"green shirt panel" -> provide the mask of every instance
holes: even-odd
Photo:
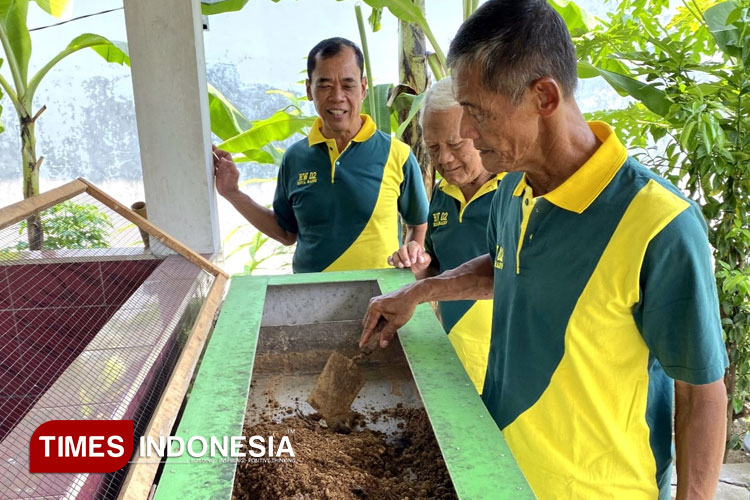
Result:
[[[469,201],[461,215],[462,202],[445,192],[441,187],[444,180],[434,190],[429,209],[427,234],[425,240],[425,249],[436,263],[439,273],[455,268],[470,260],[487,253],[486,246],[486,234],[488,218],[494,190],[488,191]],[[448,334],[458,321],[476,301],[470,300],[461,301],[440,301],[438,304],[444,329]],[[498,181],[493,180],[494,186]]]
[[[384,177],[384,172],[391,153],[391,137],[377,130],[371,137],[362,142],[352,141],[336,160],[335,179],[330,178],[333,172],[328,146],[325,142],[310,145],[307,139],[300,140],[286,151],[280,167],[273,207],[276,219],[281,227],[297,234],[297,245],[293,259],[293,272],[319,272],[325,269],[352,245],[372,217],[382,217],[385,224],[393,226],[393,234],[399,234],[399,213],[373,214]],[[426,222],[427,201],[418,165],[411,152],[406,160],[397,167],[402,169],[403,180],[399,192],[388,191],[387,196],[397,196],[399,212],[407,224],[416,225]]]
[[[657,460],[657,477],[665,477],[666,489],[662,492],[666,500],[671,472],[671,442],[664,438],[664,434],[671,431],[674,390],[673,379],[695,384],[705,384],[722,378],[728,362],[727,353],[721,338],[718,299],[705,221],[700,210],[694,203],[680,214],[652,240],[643,263],[640,286],[643,296],[634,310],[635,320],[652,355],[649,361],[650,384],[647,417],[651,430],[651,446]]]

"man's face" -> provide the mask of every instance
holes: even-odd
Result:
[[[479,150],[484,168],[493,173],[523,171],[524,164],[538,154],[539,116],[532,93],[527,90],[519,103],[515,104],[506,96],[487,90],[480,80],[478,72],[470,67],[454,75],[454,92],[456,100],[461,104],[463,111],[460,126],[461,137],[474,140],[474,146]]]
[[[323,123],[323,134],[328,137],[341,134],[349,134],[353,136],[361,127],[360,111],[366,94],[366,79],[360,77],[361,72],[354,51],[348,47],[344,47],[333,57],[323,59],[316,55],[316,64],[310,80],[306,83],[308,99],[313,101],[317,112]]]
[[[484,172],[479,154],[471,139],[461,138],[459,128],[462,112],[461,107],[457,106],[444,111],[426,110],[422,120],[423,130],[423,139],[427,147],[432,163],[441,175],[448,183],[461,187],[472,182]]]

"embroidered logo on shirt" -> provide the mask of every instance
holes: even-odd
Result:
[[[448,212],[436,212],[432,214],[433,218],[433,227],[437,227],[447,225],[448,221]]]
[[[503,270],[503,265],[504,249],[498,245],[496,247],[496,257],[494,265],[495,268]]]
[[[297,185],[303,185],[315,183],[317,182],[317,172],[304,172],[298,174],[298,178]]]

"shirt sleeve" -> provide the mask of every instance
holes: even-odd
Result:
[[[408,225],[419,225],[427,222],[428,208],[428,202],[420,169],[415,157],[410,151],[408,157],[402,168],[403,170],[404,179],[401,184],[401,192],[398,201],[399,212],[404,222]]]
[[[282,160],[277,179],[277,183],[273,203],[273,208],[275,217],[279,225],[286,231],[294,233],[298,233],[298,225],[288,193],[287,172],[288,168],[285,167],[286,161],[286,155]]]
[[[640,283],[641,298],[634,311],[634,316],[645,342],[668,376],[695,385],[711,383],[723,377],[728,361],[723,339],[716,285],[705,221],[699,209],[693,204],[673,220],[649,243],[641,270]]]

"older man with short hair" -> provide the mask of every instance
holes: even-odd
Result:
[[[375,333],[379,318],[388,320],[379,335],[384,346],[424,301],[493,298],[493,328],[483,398],[537,497],[544,499],[669,499],[672,458],[672,401],[676,403],[674,424],[678,499],[713,499],[724,448],[726,395],[722,377],[727,365],[706,224],[698,207],[673,186],[631,158],[611,128],[603,122],[585,122],[573,95],[576,83],[576,52],[562,18],[543,0],[490,0],[462,25],[451,45],[449,56],[456,98],[463,108],[461,135],[473,140],[490,172],[508,172],[494,195],[487,231],[488,253],[441,275],[422,280],[370,302],[362,342]]]
[[[415,241],[407,242],[389,259],[394,267],[411,269],[417,279],[433,276],[456,267],[486,253],[486,227],[493,195],[503,174],[491,173],[484,169],[479,154],[471,140],[460,136],[459,128],[462,112],[461,107],[452,94],[452,81],[450,76],[436,83],[426,91],[421,117],[424,141],[433,164],[442,178],[434,189],[429,209],[428,224],[424,247]],[[492,300],[438,301],[439,317],[446,333],[475,388],[481,395],[486,371],[491,329]]]
[[[428,204],[419,167],[408,145],[378,130],[370,116],[360,113],[367,86],[363,71],[363,54],[354,43],[343,38],[321,40],[309,53],[307,63],[308,78],[306,82],[307,96],[314,103],[318,116],[308,137],[291,146],[282,158],[272,210],[264,207],[239,190],[238,181],[239,173],[229,153],[217,149],[214,164],[217,190],[258,230],[286,245],[297,243],[293,259],[293,272],[312,272],[388,268],[387,258],[400,247],[401,221],[407,224],[406,241],[424,242]]]

